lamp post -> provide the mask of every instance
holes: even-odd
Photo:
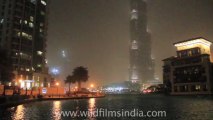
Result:
[[[59,97],[58,91],[58,88],[59,84],[58,82],[56,83],[57,89],[57,93]]]

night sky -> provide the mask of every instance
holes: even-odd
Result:
[[[62,77],[72,73],[73,68],[77,66],[83,66],[88,67],[90,78],[88,83],[95,83],[100,85],[128,80],[129,54],[129,44],[130,40],[129,31],[129,21],[130,11],[129,0],[51,0],[49,14],[49,23],[47,56],[49,67],[57,67],[60,69]],[[201,36],[213,42],[213,0],[147,0],[148,6],[148,28],[151,33],[152,39],[152,55],[155,59],[155,67],[157,76],[162,80],[162,59],[175,55],[175,48],[173,47],[173,43],[179,41]]]

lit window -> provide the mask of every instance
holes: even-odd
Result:
[[[31,70],[28,68],[25,70],[29,72]]]
[[[34,27],[33,23],[30,22],[29,25],[29,27],[33,28]]]
[[[42,32],[44,31],[40,28],[39,31]]]
[[[138,19],[138,14],[136,10],[134,8],[131,13],[131,19]]]
[[[37,51],[38,56],[39,55],[42,55],[44,53],[40,51]]]
[[[20,25],[22,22],[22,20],[20,20]]]
[[[41,64],[38,64],[37,67],[41,67]]]
[[[200,85],[196,85],[195,88],[198,92],[201,88],[201,86]]]
[[[2,18],[0,23],[3,23],[4,22],[4,18],[3,20]]]
[[[135,50],[136,49],[138,49],[137,41],[135,40],[133,40],[131,48]]]
[[[22,32],[18,32],[17,35],[18,36],[20,37],[22,34],[22,37],[24,37],[30,40],[32,40],[32,35],[30,35],[24,32],[20,33]]]
[[[46,6],[47,5],[45,1],[43,0],[41,0],[41,3]]]
[[[26,25],[28,23],[26,19],[24,22]]]
[[[46,59],[45,58],[45,63],[48,64],[48,60]]]

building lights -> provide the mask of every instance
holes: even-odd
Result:
[[[43,0],[41,0],[41,3],[46,6],[47,5],[45,1]]]
[[[1,19],[0,23],[3,23],[4,21],[4,19]]]
[[[138,49],[137,41],[135,40],[133,40],[131,48],[134,50]]]
[[[42,55],[44,53],[40,51],[37,51],[38,56],[39,55]]]
[[[131,19],[138,19],[138,15],[137,10],[133,9],[131,13]]]
[[[24,32],[18,32],[17,35],[19,38],[21,36],[26,38],[30,40],[32,40],[32,35],[30,35]]]
[[[178,43],[177,43],[173,46],[178,47],[187,46],[191,47],[189,46],[199,45],[203,45],[209,47],[210,47],[212,43],[204,39],[200,38],[198,39],[192,40],[184,42]]]
[[[28,23],[26,19],[24,22],[26,25]]]
[[[207,54],[211,55],[210,48],[210,47],[212,43],[202,38],[197,38],[199,39],[195,39],[181,42],[175,43],[174,46],[178,48],[177,49],[178,51],[187,50],[195,48],[199,48],[200,53],[203,54]],[[189,54],[190,55],[191,55],[190,51]]]
[[[34,27],[33,23],[30,22],[29,25],[29,27],[33,28]]]
[[[41,67],[41,64],[37,64],[37,67]]]

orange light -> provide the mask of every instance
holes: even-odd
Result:
[[[92,84],[89,86],[92,88],[95,86]]]
[[[59,86],[59,83],[57,81],[56,86]]]
[[[21,79],[20,78],[19,83],[22,83],[24,81]]]

